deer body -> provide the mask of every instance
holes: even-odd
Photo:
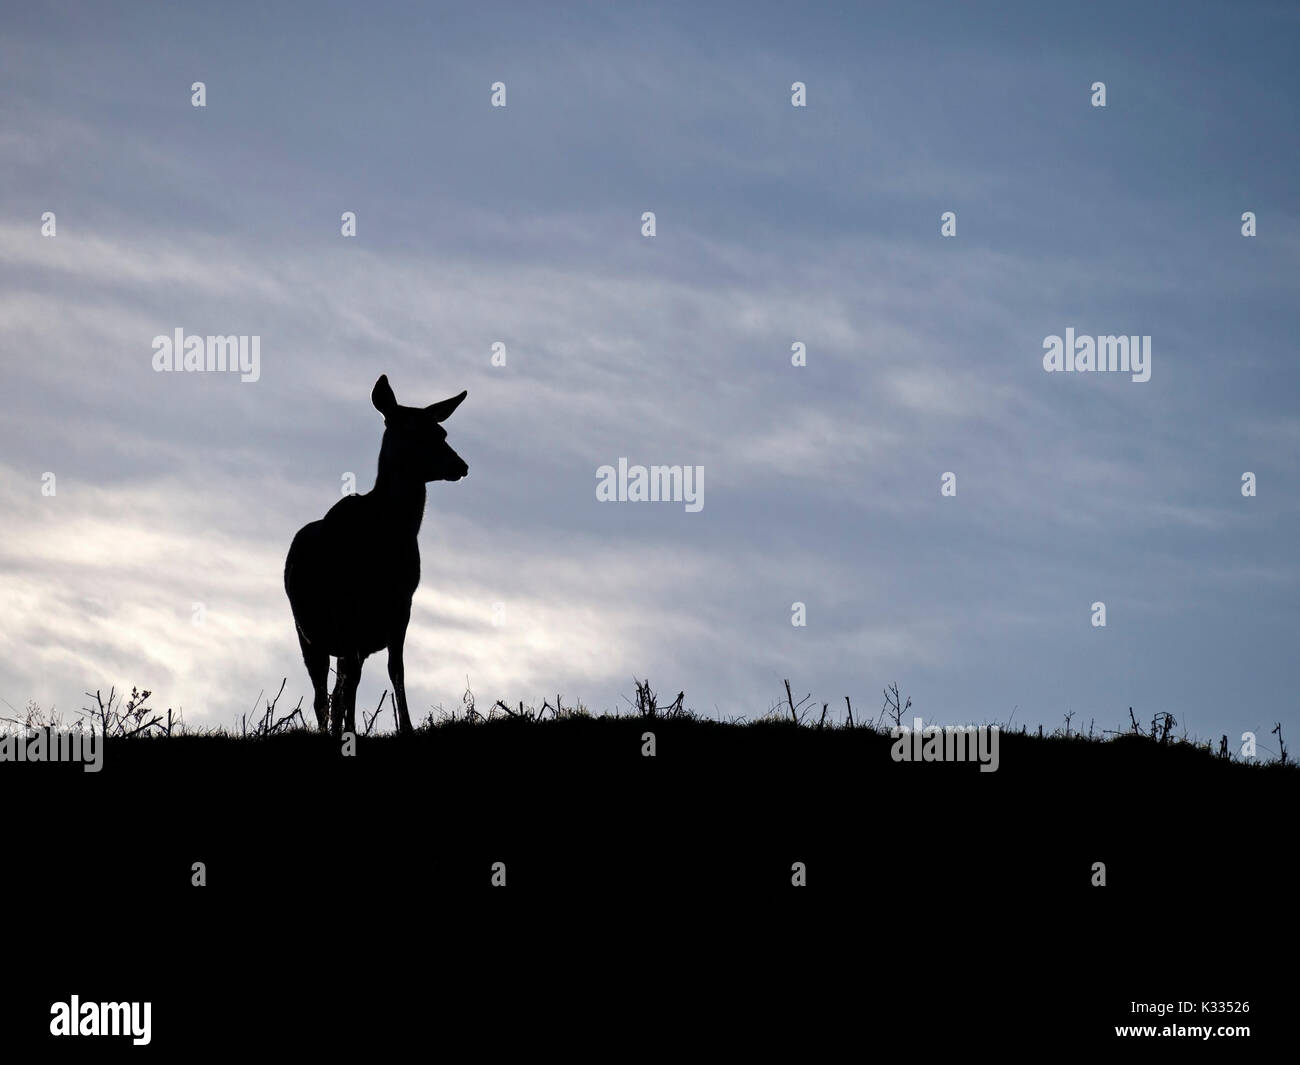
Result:
[[[386,418],[375,488],[369,493],[344,497],[321,519],[304,526],[294,538],[287,557],[284,577],[302,651],[314,691],[314,707],[320,729],[329,726],[337,738],[344,729],[355,732],[355,696],[364,659],[386,647],[389,672],[401,732],[412,731],[404,686],[403,648],[412,600],[420,578],[418,535],[426,501],[426,482],[437,480],[459,480],[469,472],[466,464],[447,443],[441,424],[465,397],[465,393],[426,408],[399,407],[385,376],[380,377],[372,393],[372,403]],[[332,723],[327,682],[330,656],[337,659]]]

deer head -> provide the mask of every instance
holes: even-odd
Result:
[[[423,482],[459,480],[468,474],[468,464],[447,444],[447,433],[440,423],[446,420],[466,397],[466,392],[424,408],[403,406],[398,404],[386,375],[380,375],[372,391],[372,404],[386,419],[379,460],[380,469],[398,479]]]

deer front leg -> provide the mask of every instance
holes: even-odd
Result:
[[[388,650],[388,670],[393,689],[394,702],[397,708],[399,721],[399,733],[409,734],[413,731],[409,716],[404,684],[403,641],[392,643]]]
[[[358,688],[364,659],[362,655],[357,654],[350,657],[347,663],[345,678],[344,701],[344,730],[355,735],[356,731],[356,695]]]

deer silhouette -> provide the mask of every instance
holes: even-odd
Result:
[[[294,537],[286,559],[284,578],[303,656],[314,690],[314,708],[321,731],[330,723],[335,739],[345,730],[355,732],[355,696],[365,658],[387,647],[389,673],[401,733],[412,732],[404,685],[403,649],[412,600],[420,575],[418,535],[426,502],[426,482],[459,480],[468,474],[468,466],[449,445],[443,423],[467,396],[466,392],[424,408],[400,406],[385,374],[373,386],[372,404],[386,418],[375,484],[371,492],[343,497],[322,519],[306,524]],[[332,723],[327,683],[330,656],[337,658]]]

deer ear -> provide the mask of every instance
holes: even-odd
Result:
[[[386,376],[382,374],[378,379],[372,391],[372,403],[376,409],[387,417],[398,405],[395,396]]]
[[[432,415],[435,421],[440,422],[445,421],[456,409],[467,396],[467,391],[463,391],[458,395],[427,407],[426,411]]]

